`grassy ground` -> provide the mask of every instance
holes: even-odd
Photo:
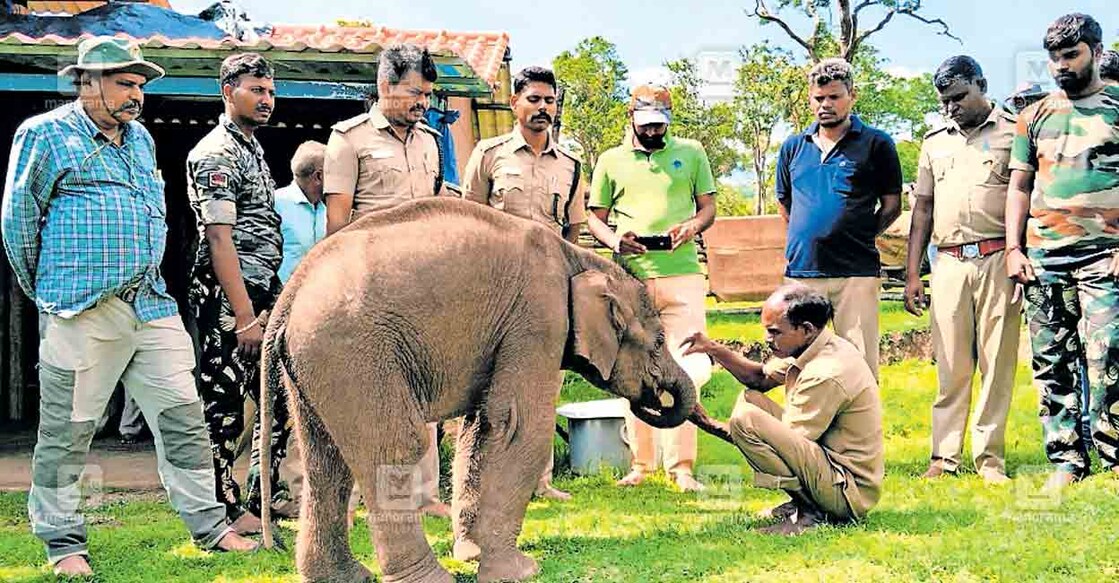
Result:
[[[887,464],[884,498],[863,525],[824,529],[790,540],[753,533],[757,512],[784,500],[780,494],[750,487],[750,471],[734,448],[701,434],[697,472],[712,486],[700,496],[675,493],[659,477],[633,491],[613,488],[611,476],[559,477],[557,483],[577,497],[570,503],[532,502],[521,539],[521,547],[542,562],[540,581],[843,581],[1116,581],[1119,574],[1119,478],[1096,476],[1055,498],[1038,494],[1046,467],[1040,441],[1036,401],[1025,367],[1019,371],[1008,434],[1008,461],[1014,484],[988,488],[972,473],[936,482],[920,480],[928,456],[928,410],[935,393],[935,372],[930,364],[910,361],[882,368]],[[105,504],[86,513],[92,523],[91,548],[104,581],[187,581],[252,582],[296,581],[291,553],[268,553],[247,558],[199,552],[189,543],[184,528],[160,497],[111,496]],[[24,494],[0,494],[0,581],[49,581],[40,545],[29,533]],[[451,537],[448,522],[428,519],[424,526],[437,554],[459,580],[472,581],[475,567],[449,560]],[[738,391],[736,384],[725,372],[717,372],[705,391],[704,401],[715,416],[727,417]],[[352,544],[361,561],[376,566],[363,523],[353,529]],[[601,398],[605,395],[577,380],[568,380],[565,399]],[[746,324],[727,324],[734,333],[759,335]],[[909,325],[900,317],[883,329]]]

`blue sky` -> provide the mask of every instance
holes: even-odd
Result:
[[[240,4],[257,20],[279,23],[331,23],[338,18],[366,19],[389,27],[465,31],[505,31],[510,34],[514,68],[532,64],[548,64],[555,55],[589,36],[602,35],[616,44],[634,82],[654,77],[658,66],[667,60],[690,56],[701,50],[730,50],[766,38],[786,42],[776,26],[761,27],[743,14],[744,7],[753,5],[753,0],[722,0],[691,2],[656,0],[564,0],[549,2],[526,0],[338,0],[320,1],[294,0],[240,0]],[[1114,0],[925,0],[925,14],[946,19],[964,44],[934,34],[934,29],[911,19],[897,18],[883,31],[870,38],[898,73],[932,71],[946,56],[969,53],[982,63],[995,96],[1004,96],[1016,87],[1030,67],[1026,51],[1038,51],[1047,24],[1059,15],[1074,11],[1088,12],[1102,23],[1109,44],[1119,38],[1119,2]],[[171,0],[175,9],[193,13],[210,4],[212,0]]]

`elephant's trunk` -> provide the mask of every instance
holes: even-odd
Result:
[[[683,380],[664,384],[651,391],[647,391],[642,398],[631,402],[631,409],[635,416],[652,426],[658,428],[671,428],[681,425],[693,411],[696,404],[696,393],[693,384],[685,376]]]

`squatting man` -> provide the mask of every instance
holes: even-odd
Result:
[[[765,513],[779,522],[760,530],[767,534],[793,535],[827,522],[844,523],[862,519],[880,498],[884,466],[881,406],[874,374],[855,346],[826,328],[834,313],[828,298],[800,283],[782,286],[767,299],[760,314],[767,342],[776,358],[762,365],[696,332],[682,343],[686,354],[707,354],[747,387],[738,399],[728,426],[709,418],[700,405],[693,419],[702,428],[738,446],[755,472],[755,486],[786,491],[791,500]],[[777,386],[785,385],[784,408],[764,394]]]

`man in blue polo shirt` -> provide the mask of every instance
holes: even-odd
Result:
[[[851,111],[856,99],[851,65],[840,59],[826,59],[815,65],[808,75],[810,104],[817,120],[805,132],[792,135],[782,146],[777,163],[776,190],[781,212],[788,225],[786,280],[803,283],[827,296],[835,307],[834,327],[839,335],[852,342],[861,351],[877,378],[878,346],[878,296],[880,264],[874,239],[899,216],[902,174],[895,146],[888,134],[862,123]]]

